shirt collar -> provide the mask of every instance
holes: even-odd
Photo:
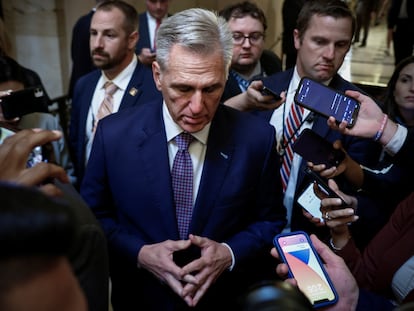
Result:
[[[174,121],[171,116],[166,104],[164,100],[163,105],[163,115],[166,134],[167,138],[167,142],[170,142],[172,140],[184,130],[176,123]],[[211,123],[210,121],[202,130],[190,134],[193,136],[200,142],[206,146]]]
[[[112,81],[121,91],[125,91],[130,81],[134,71],[137,64],[137,59],[136,55],[133,55],[132,61],[128,64],[129,65],[115,77]],[[105,71],[102,71],[102,75],[100,80],[98,83],[98,89],[100,89],[104,87],[105,82],[111,80],[109,79],[108,79],[104,72]]]

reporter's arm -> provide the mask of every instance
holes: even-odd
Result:
[[[243,92],[226,100],[223,104],[225,105],[241,111],[262,110],[269,110],[276,109],[280,104],[284,102],[285,98],[285,93],[281,94],[281,100],[275,102],[273,97],[270,95],[264,95],[260,92],[263,87],[263,82],[259,80],[251,82],[246,92]]]

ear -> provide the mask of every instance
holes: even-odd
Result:
[[[158,65],[157,61],[153,61],[152,64],[153,78],[156,86],[159,91],[163,90],[162,89],[161,76],[162,75],[159,64]]]
[[[136,45],[139,39],[139,36],[138,31],[135,31],[129,35],[128,42],[128,48],[132,50],[135,50]]]
[[[301,44],[301,39],[299,33],[300,32],[296,29],[295,28],[293,32],[294,40],[294,45],[297,50],[300,48]]]

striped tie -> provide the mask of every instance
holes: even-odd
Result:
[[[104,85],[105,92],[105,96],[98,110],[97,115],[97,120],[95,120],[95,123],[92,132],[95,132],[98,121],[105,117],[113,112],[113,95],[116,91],[119,88],[111,81],[107,81]]]
[[[292,162],[294,154],[292,146],[299,134],[298,130],[302,123],[303,107],[292,103],[291,108],[287,117],[286,121],[286,125],[283,132],[283,145],[287,147],[285,147],[285,151],[283,155],[282,164],[280,171],[283,189],[284,193],[287,187],[291,169]]]

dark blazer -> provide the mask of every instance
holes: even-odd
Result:
[[[70,128],[69,131],[69,145],[79,186],[80,185],[84,174],[85,152],[85,131],[87,118],[93,95],[98,81],[101,76],[101,70],[95,70],[82,78],[77,82],[72,103]],[[161,98],[161,93],[156,89],[152,74],[152,70],[138,62],[121,102],[119,111],[128,107],[137,106],[155,99]],[[129,92],[134,89],[136,92]]]
[[[72,32],[71,51],[72,65],[72,69],[69,86],[68,94],[69,98],[72,98],[76,81],[82,76],[94,70],[96,68],[93,64],[90,52],[90,26],[94,10],[91,10],[89,13],[79,18],[73,28]]]
[[[251,115],[220,105],[212,122],[210,130],[202,175],[194,208],[193,217],[189,232],[221,242],[226,242],[233,250],[236,260],[234,271],[224,273],[210,288],[197,309],[186,308],[181,299],[146,270],[137,268],[137,256],[142,246],[171,239],[178,240],[179,236],[176,221],[166,135],[162,115],[162,103],[158,101],[112,114],[99,122],[81,193],[102,225],[108,239],[112,287],[112,302],[115,310],[179,310],[210,310],[227,306],[233,311],[235,297],[241,294],[249,282],[256,280],[262,271],[268,279],[274,277],[274,263],[270,259],[269,253],[274,235],[281,231],[286,222],[282,199],[279,171],[279,160],[275,147],[274,129],[267,123]]]
[[[380,162],[378,166],[368,169],[364,169],[364,181],[361,188],[365,191],[373,195],[378,202],[377,204],[383,206],[386,211],[392,212],[397,204],[403,200],[408,195],[414,191],[414,186],[412,182],[412,177],[414,173],[414,162],[412,161],[414,154],[414,129],[410,128],[408,131],[407,137],[401,149],[396,155],[387,157],[388,162]]]
[[[135,50],[135,51],[138,56],[141,52],[142,48],[150,48],[151,46],[149,31],[147,19],[147,15],[146,11],[140,14],[139,15],[139,37]]]
[[[274,74],[282,70],[282,63],[280,59],[273,51],[269,50],[264,50],[260,59],[261,66],[264,72],[267,76]],[[223,102],[230,98],[242,93],[242,92],[237,81],[233,76],[234,75],[229,74],[221,100]],[[262,78],[264,74],[260,75],[262,76],[253,78],[253,80],[257,80]]]
[[[351,157],[359,163],[367,166],[376,164],[382,148],[376,143],[371,140],[353,137],[341,134],[337,131],[333,130],[328,127],[326,118],[315,114],[313,118],[313,123],[312,130],[329,141],[341,140],[343,147]],[[290,81],[293,75],[293,69],[289,69],[263,79],[264,84],[279,93],[288,89]],[[296,204],[293,209],[292,220],[292,230],[300,229],[307,231],[313,231],[314,227],[303,215],[300,206]],[[362,91],[338,75],[335,75],[330,84],[331,87],[340,91],[351,90],[355,90]],[[296,188],[296,198],[304,188],[310,181],[305,174],[303,170],[307,162],[302,160],[300,170],[298,176]],[[270,120],[273,110],[268,111],[257,112],[258,115]],[[345,192],[352,189],[342,188]],[[338,180],[343,187],[341,180]]]
[[[399,17],[398,18],[399,14],[403,0],[392,0],[391,3],[390,7],[388,11],[387,20],[387,25],[388,29],[392,29],[393,28],[397,25]],[[413,2],[408,0],[407,3],[407,13],[408,17],[412,22],[414,19],[414,4]]]
[[[147,13],[146,11],[140,14],[139,15],[139,37],[135,50],[135,52],[138,56],[141,52],[142,48],[151,48],[150,36],[149,31],[147,17]],[[168,16],[172,16],[169,13]]]

